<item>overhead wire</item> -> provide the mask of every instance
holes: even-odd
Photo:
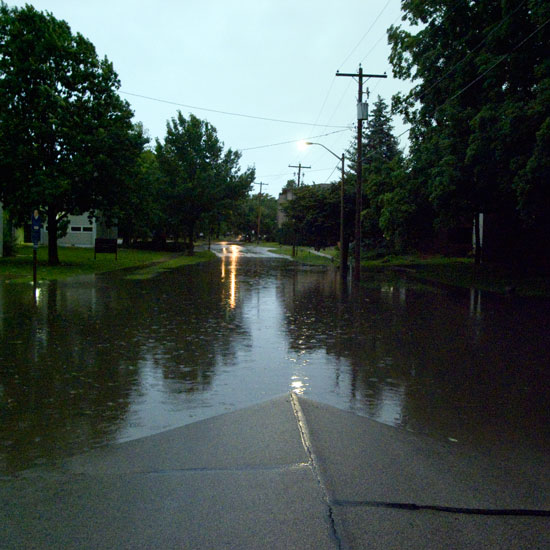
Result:
[[[492,70],[498,65],[529,40],[540,30],[550,23],[550,17],[545,22],[540,25],[532,32],[512,49],[508,53],[504,54],[495,62],[481,74],[448,99],[438,107],[434,111],[435,113],[447,105],[451,101],[458,97]],[[407,133],[411,131],[410,127],[395,137],[398,139]],[[371,153],[362,159],[364,160],[368,158],[374,153]]]
[[[525,43],[540,30],[548,24],[550,23],[550,18],[549,18],[523,40],[514,47],[511,51],[504,55],[497,61],[470,83],[448,99],[442,106],[442,107],[460,95],[481,79],[484,76],[508,57]]]
[[[382,8],[370,26],[357,43],[348,54],[339,66],[342,67],[357,49],[378,21],[391,2],[393,0],[388,0]],[[330,122],[340,107],[349,89],[351,82],[349,82],[336,106],[324,127],[329,128],[330,127]],[[327,102],[334,83],[336,79],[336,75],[334,75],[330,85],[329,90],[324,100],[318,116],[317,117],[315,122],[318,122]],[[377,43],[381,40],[379,39]]]
[[[388,1],[381,10],[368,29],[364,34],[356,45],[346,57],[340,65],[340,67],[344,65],[351,56],[354,53],[361,43],[370,32],[391,2],[393,0],[388,0]]]
[[[468,52],[469,53],[454,65],[441,77],[420,95],[418,99],[420,99],[425,96],[425,95],[442,81],[450,74],[460,65],[464,62],[488,40],[492,35],[497,30],[513,15],[528,1],[524,0],[514,11],[510,13],[503,19],[500,22],[496,27],[492,29],[478,45]],[[449,13],[447,17],[450,15]]]
[[[120,90],[120,93],[131,96],[167,104],[183,107],[194,110],[199,110],[232,116],[235,116],[247,118],[267,121],[280,123],[309,126],[314,126],[328,128],[343,128],[347,129],[347,126],[339,125],[332,125],[332,126],[299,121],[295,121],[273,118],[226,111],[190,105],[178,102],[171,101]]]
[[[262,145],[238,149],[241,151],[247,151],[252,150],[273,147],[293,143],[298,143],[302,141],[323,137],[335,134],[345,132],[351,128],[348,128],[344,130],[338,130],[331,132],[305,138],[286,141],[270,144]]]
[[[356,45],[346,57],[340,65],[341,68],[348,60],[371,30],[387,8],[391,2],[391,0],[389,0],[383,7],[369,28]],[[347,95],[353,79],[350,79],[347,84],[336,106],[327,121],[327,128],[336,113],[339,110],[342,103]],[[385,35],[383,33],[374,44],[366,55],[361,61],[362,62],[370,55]],[[401,17],[401,13],[394,21],[393,24]],[[380,83],[378,82],[376,86],[377,88]],[[335,79],[334,77],[332,83]]]
[[[265,179],[273,177],[281,177],[287,175],[291,173],[290,171],[287,171],[283,173],[266,175],[258,176],[259,179],[265,178]],[[325,168],[319,169],[307,169],[307,172],[317,172],[326,171],[332,169],[329,167]]]

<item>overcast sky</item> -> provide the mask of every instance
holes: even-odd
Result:
[[[409,89],[409,84],[393,78],[388,60],[387,27],[401,23],[400,0],[165,0],[36,0],[28,2],[15,2],[8,0],[8,4],[21,6],[28,3],[69,23],[73,32],[79,32],[93,42],[100,56],[109,58],[121,80],[121,95],[132,105],[136,121],[141,121],[152,139],[165,137],[166,122],[180,109],[186,118],[190,112],[214,125],[226,147],[242,151],[241,167],[256,166],[256,180],[268,184],[262,190],[275,197],[297,170],[288,165],[309,165],[311,169],[302,171],[305,183],[321,183],[338,180],[337,160],[320,147],[311,146],[301,152],[296,143],[276,144],[303,139],[320,142],[340,156],[353,140],[356,115],[357,85],[355,79],[335,76],[336,71],[356,73],[361,62],[365,73],[387,74],[388,79],[372,79],[368,83],[371,104],[379,94],[388,102],[396,91]],[[397,134],[405,129],[398,118],[394,123]],[[292,122],[277,122],[248,117],[260,117]],[[241,114],[246,117],[213,111]]]

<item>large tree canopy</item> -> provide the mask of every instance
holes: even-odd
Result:
[[[392,50],[390,58],[396,77],[414,80],[415,85],[409,95],[394,98],[396,107],[411,125],[411,162],[413,171],[427,190],[440,222],[451,225],[461,218],[470,220],[478,212],[490,213],[518,229],[521,218],[524,229],[529,225],[548,234],[550,227],[547,212],[550,205],[548,186],[550,107],[550,62],[548,46],[550,39],[550,3],[539,0],[510,1],[504,0],[449,1],[445,0],[403,0],[402,7],[408,27],[391,27],[388,32]]]
[[[144,143],[143,134],[131,124],[132,113],[127,102],[121,100],[117,93],[120,83],[111,63],[107,59],[99,60],[92,43],[78,33],[74,35],[66,22],[57,20],[52,14],[39,12],[29,5],[22,8],[10,8],[3,1],[0,5],[0,169],[0,198],[14,220],[21,224],[29,220],[32,209],[38,208],[48,215],[49,263],[57,263],[57,235],[59,222],[71,213],[93,212],[100,207],[107,215],[116,205],[117,199],[129,177]]]
[[[157,140],[156,151],[160,169],[165,178],[170,198],[168,218],[173,222],[172,232],[176,235],[186,232],[189,240],[190,250],[193,251],[194,231],[199,220],[210,214],[219,215],[222,210],[230,209],[232,204],[246,197],[254,179],[254,169],[248,169],[241,173],[239,165],[241,153],[229,149],[223,152],[223,144],[219,139],[215,128],[209,123],[191,114],[187,120],[179,111],[177,116],[167,123],[167,132],[163,143]]]
[[[283,207],[288,220],[289,228],[292,232],[292,239],[296,244],[312,246],[318,249],[337,244],[340,238],[340,224],[341,184],[337,182],[329,185],[316,185],[302,186],[294,190],[294,198],[286,203]],[[354,207],[354,183],[352,178],[348,178],[345,187],[344,236],[347,258],[347,248],[350,236],[353,231]]]

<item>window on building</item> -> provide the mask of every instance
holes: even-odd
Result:
[[[78,226],[71,226],[71,232],[80,232],[82,231],[82,227]]]

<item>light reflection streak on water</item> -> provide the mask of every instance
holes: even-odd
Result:
[[[237,266],[239,255],[239,247],[233,244],[231,247],[230,280],[230,295],[229,304],[231,309],[234,309],[236,306],[237,290]]]
[[[224,245],[221,249],[221,281],[225,283],[227,274],[227,268],[226,264],[228,255],[230,257],[229,266],[229,294],[227,302],[231,310],[236,308],[237,302],[237,273],[238,261],[240,254],[240,247],[236,245],[230,245],[229,250]]]
[[[305,385],[303,381],[297,376],[293,376],[292,378],[291,385],[291,389],[294,393],[298,395],[302,395],[304,393],[305,389]]]
[[[37,305],[40,303],[42,294],[42,290],[40,286],[36,286],[33,290],[34,294],[34,301]]]

